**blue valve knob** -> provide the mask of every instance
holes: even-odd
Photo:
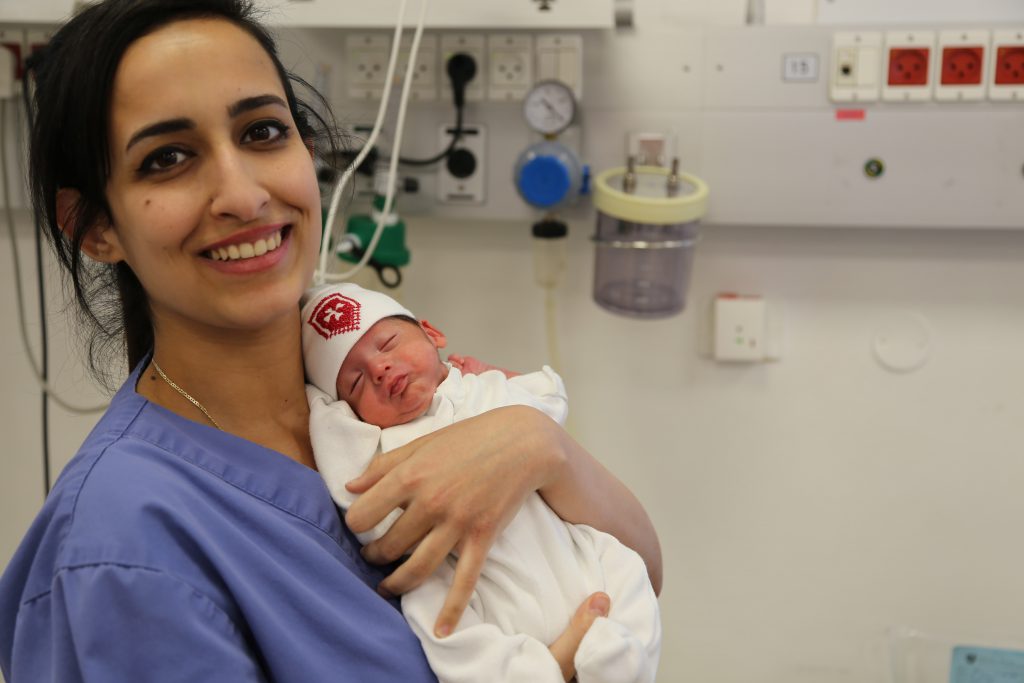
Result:
[[[515,184],[522,198],[528,203],[538,208],[549,209],[568,203],[576,198],[580,191],[582,183],[582,173],[580,163],[574,154],[565,146],[555,142],[545,141],[532,146],[523,152],[517,161],[515,173]]]

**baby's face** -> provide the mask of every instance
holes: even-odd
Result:
[[[386,318],[375,323],[354,346],[344,361],[337,377],[336,386],[339,398],[346,401],[363,421],[385,428],[407,422],[423,414],[429,407],[436,389],[447,375],[447,368],[441,360],[437,351],[447,343],[444,335],[424,321],[421,325],[397,318]]]

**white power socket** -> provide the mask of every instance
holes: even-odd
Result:
[[[438,94],[438,71],[437,66],[438,60],[437,53],[438,45],[437,36],[425,35],[421,39],[417,55],[417,61],[413,74],[413,84],[410,90],[410,101],[436,101]],[[406,47],[400,51],[395,77],[395,86],[399,87],[403,84],[409,60],[410,48]]]
[[[450,172],[447,160],[440,162],[437,179],[437,195],[438,201],[446,204],[475,205],[483,204],[485,199],[486,139],[486,130],[482,125],[463,124],[463,134],[453,150],[452,155],[469,152],[475,161],[473,171],[464,177],[458,177]],[[452,128],[444,125],[439,132],[440,143],[444,148],[450,143]]]
[[[512,101],[524,99],[534,82],[534,68],[533,39],[531,35],[502,34],[488,36],[488,98],[492,101]]]
[[[385,87],[386,73],[390,52],[390,39],[383,35],[349,35],[346,41],[347,70],[346,70],[349,98],[357,100],[381,99]]]
[[[759,297],[742,297],[734,295],[720,295],[715,300],[714,315],[715,319],[714,358],[719,361],[734,362],[759,362],[766,359],[766,306],[764,300]]]

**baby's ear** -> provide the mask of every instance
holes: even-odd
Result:
[[[81,243],[81,248],[84,253],[94,260],[105,263],[116,263],[124,260],[124,252],[117,235],[108,218],[104,216],[86,228],[87,232]],[[79,207],[80,197],[79,191],[71,188],[58,189],[56,202],[58,227],[70,240],[77,230],[80,217]]]
[[[421,320],[419,324],[421,328],[427,336],[434,344],[437,349],[445,348],[447,341],[445,335],[425,320]]]

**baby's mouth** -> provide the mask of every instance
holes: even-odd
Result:
[[[405,389],[408,383],[407,375],[401,375],[392,382],[389,388],[389,397],[393,398],[401,394]]]

